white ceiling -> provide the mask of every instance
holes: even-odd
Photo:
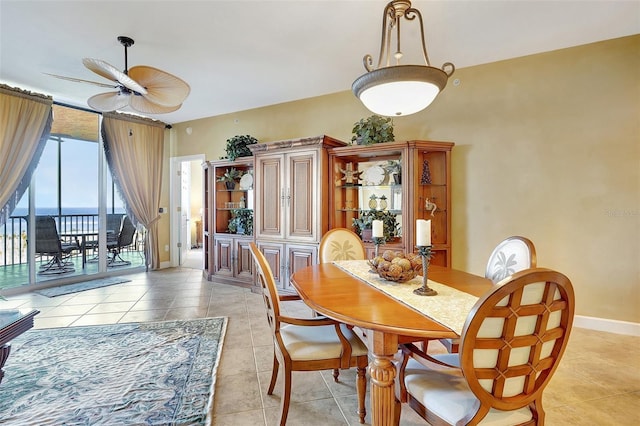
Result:
[[[175,123],[347,90],[355,78],[364,73],[362,58],[368,52],[378,61],[383,10],[388,0],[280,0],[121,1],[0,0],[0,82],[51,95],[59,102],[86,107],[86,98],[106,90],[99,87],[57,79],[43,74],[48,73],[106,82],[83,66],[81,60],[85,57],[101,59],[124,70],[124,51],[116,36],[127,35],[136,41],[128,53],[128,66],[149,65],[172,73],[190,83],[191,93],[179,111],[153,117],[168,123]],[[640,1],[508,0],[449,0],[445,1],[413,1],[413,7],[422,12],[431,63],[436,67],[448,61],[460,68],[640,33]],[[402,49],[407,59],[403,64],[420,63],[418,35],[413,25],[403,24]]]

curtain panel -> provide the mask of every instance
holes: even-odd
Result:
[[[160,200],[161,195],[165,124],[154,120],[117,113],[103,113],[102,134],[105,146],[105,155],[116,186],[126,203],[126,210],[135,225],[142,224],[147,230],[145,244],[145,260],[147,269],[159,269],[160,265],[158,239],[158,227]]]
[[[0,85],[0,225],[4,224],[28,187],[32,176],[36,168],[49,136],[52,123],[52,108],[53,98],[24,91],[4,85]]]

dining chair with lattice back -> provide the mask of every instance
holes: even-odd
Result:
[[[548,269],[534,268],[515,273],[479,299],[467,317],[461,336],[459,359],[460,369],[435,366],[424,360],[424,354],[413,344],[402,345],[403,357],[399,367],[400,401],[405,402],[431,425],[468,425],[484,424],[517,425],[543,425],[545,416],[542,404],[542,394],[556,370],[566,348],[573,323],[575,300],[572,284],[565,275]]]
[[[280,425],[285,426],[289,410],[293,371],[316,371],[356,367],[357,375],[356,384],[358,400],[358,412],[360,423],[364,423],[365,416],[366,370],[368,363],[368,349],[361,340],[343,324],[324,317],[310,318],[295,318],[283,315],[279,302],[290,300],[301,300],[297,295],[279,295],[275,283],[272,271],[266,259],[255,243],[250,242],[250,250],[255,263],[258,280],[261,287],[266,309],[267,318],[272,334],[274,346],[273,366],[271,378],[267,394],[273,393],[278,378],[279,366],[283,367],[284,386],[280,404]]]
[[[495,284],[515,273],[523,270],[536,267],[537,263],[536,252],[535,247],[532,241],[525,237],[519,236],[511,236],[500,242],[493,250],[487,262],[485,273],[485,277],[491,280]],[[449,352],[454,353],[458,352],[459,344],[459,339],[441,339],[441,342]],[[435,356],[442,361],[447,362],[451,361],[451,357]]]

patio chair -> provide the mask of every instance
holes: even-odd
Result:
[[[460,352],[451,356],[458,356],[460,368],[444,368],[430,363],[428,356],[411,344],[402,346],[403,358],[399,369],[400,401],[405,402],[431,425],[487,424],[506,425],[544,425],[545,414],[542,406],[543,392],[557,368],[568,342],[574,316],[575,300],[573,288],[569,279],[561,273],[547,269],[537,268],[522,271],[512,275],[479,299],[467,317],[461,336]]]
[[[116,244],[122,222],[123,214],[106,214],[106,228],[107,246],[110,242]],[[99,246],[99,242],[96,238],[95,240],[89,240],[85,242],[84,250],[90,249],[93,255],[91,259],[87,260],[87,262],[98,262],[99,256],[98,250]]]
[[[50,257],[50,259],[39,268],[38,274],[43,275],[60,274],[74,272],[73,263],[66,260],[73,250],[79,250],[80,246],[77,241],[69,242],[62,242],[60,238],[54,217],[48,216],[36,216],[35,243],[35,251],[38,255]]]
[[[134,236],[136,232],[136,228],[128,217],[129,216],[123,216],[121,220],[121,225],[119,229],[118,235],[116,240],[107,241],[107,247],[110,252],[109,258],[107,264],[108,267],[131,265],[131,262],[123,259],[120,254],[123,248],[133,244]]]
[[[363,424],[365,419],[366,370],[368,363],[368,350],[362,341],[350,330],[345,325],[328,318],[321,317],[313,318],[294,318],[283,315],[280,308],[280,301],[289,300],[300,300],[298,295],[279,295],[275,283],[271,269],[264,256],[255,244],[250,242],[250,250],[256,265],[258,277],[267,311],[267,317],[273,339],[274,350],[272,374],[267,394],[272,395],[277,380],[280,364],[284,369],[284,388],[280,403],[280,425],[285,426],[289,408],[292,383],[292,371],[318,371],[322,370],[357,368],[357,388],[359,421]]]

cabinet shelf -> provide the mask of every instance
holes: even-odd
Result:
[[[447,142],[413,141],[401,141],[367,146],[355,146],[332,148],[329,152],[329,178],[333,185],[330,192],[329,207],[331,228],[343,227],[360,231],[354,228],[354,221],[360,226],[370,226],[357,221],[361,216],[361,211],[367,212],[374,209],[395,215],[396,231],[399,238],[393,242],[396,249],[414,252],[415,242],[416,220],[420,219],[431,220],[432,242],[437,253],[431,263],[451,267],[451,239],[450,234],[451,220],[450,155],[454,144]],[[364,176],[370,175],[375,178],[374,182],[366,181],[356,184],[346,184],[344,180],[345,170],[357,170]],[[400,164],[402,183],[397,180],[397,173],[392,174],[388,168],[389,160]],[[369,242],[365,242],[366,251],[372,253],[375,247]],[[385,235],[387,226],[394,226],[385,220]],[[380,172],[380,167],[385,171],[384,176]],[[380,203],[383,196],[386,201]],[[432,183],[421,183],[427,181]]]

